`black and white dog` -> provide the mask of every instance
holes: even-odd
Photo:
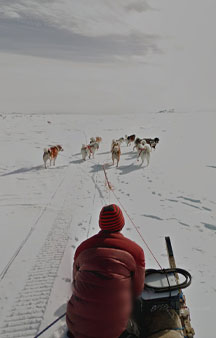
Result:
[[[136,134],[134,134],[129,136],[125,135],[125,141],[127,145],[127,146],[131,144],[133,142],[134,142],[136,136],[134,135]]]
[[[146,143],[150,145],[152,149],[153,148],[156,149],[156,146],[159,142],[159,138],[157,137],[153,138],[155,139],[149,138],[145,138],[143,139],[147,142]]]
[[[142,139],[137,137],[134,142],[135,146],[134,144],[133,150],[136,149],[138,149],[139,143],[140,145],[142,141],[145,140],[147,144],[149,144],[151,148],[154,148],[155,149],[157,144],[159,143],[159,138],[157,137],[153,138],[155,139],[149,138],[144,138]]]

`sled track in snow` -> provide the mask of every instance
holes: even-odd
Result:
[[[4,315],[4,321],[0,329],[0,338],[32,338],[40,331],[51,293],[57,276],[58,270],[68,242],[69,237],[68,233],[72,222],[71,207],[73,196],[74,195],[69,193],[65,199],[61,208],[46,238],[44,243],[36,257],[21,290],[17,295],[9,309]],[[98,185],[98,171],[92,175],[88,175],[92,180],[94,191],[92,202],[94,207],[97,192],[103,206],[105,200]],[[65,176],[60,182],[51,198],[52,201],[65,179]],[[87,238],[89,235],[91,227],[92,215],[91,215],[87,229]],[[36,223],[40,220],[50,203],[49,201],[37,220]],[[25,241],[21,247],[22,248],[35,228],[35,223],[29,235],[26,237]],[[79,167],[86,177],[87,172],[79,166]],[[10,262],[11,266],[15,257]]]
[[[40,220],[43,216],[52,200],[53,200],[59,189],[63,183],[65,179],[65,175],[61,180],[53,194],[48,202],[42,210],[34,223],[31,227],[27,235],[22,242],[9,261],[1,272],[0,275],[0,281],[4,278],[8,271],[10,267],[13,263],[16,258],[19,254],[30,237],[35,229],[35,228]]]
[[[43,245],[36,258],[32,268],[29,273],[24,287],[15,299],[14,304],[4,321],[4,325],[0,329],[0,338],[10,338],[27,337],[31,338],[35,336],[39,330],[55,280],[59,268],[68,240],[68,233],[72,220],[71,215],[65,216],[64,207],[58,214],[50,231]]]

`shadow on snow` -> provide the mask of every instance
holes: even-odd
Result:
[[[91,170],[90,173],[94,173],[99,171],[103,171],[103,165],[101,164],[95,164],[91,166]],[[106,164],[105,167],[106,170],[111,168],[112,167],[114,166],[110,163],[111,164]]]
[[[27,168],[23,168],[17,169],[13,171],[6,173],[2,174],[1,177],[6,176],[15,175],[17,174],[21,174],[31,172],[36,172],[42,170],[46,170],[44,166],[42,165],[38,165],[40,166],[36,166]],[[56,170],[58,170],[69,166],[67,165],[64,165],[60,166],[53,166],[49,167],[48,165],[47,169]]]
[[[130,173],[134,171],[136,171],[140,169],[144,168],[147,166],[143,166],[131,164],[132,165],[126,166],[119,166],[117,169],[121,171],[120,174],[121,175],[129,174]]]
[[[81,159],[79,159],[77,160],[71,161],[68,163],[73,164],[80,164],[84,162],[87,162]]]
[[[11,175],[24,173],[29,172],[33,172],[38,171],[44,168],[43,164],[38,166],[27,168],[22,168],[12,171],[8,173],[3,174],[0,176],[7,176]]]
[[[207,167],[216,169],[216,166],[210,165],[205,166]]]

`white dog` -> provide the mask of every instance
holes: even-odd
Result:
[[[142,166],[142,163],[143,165],[145,158],[147,162],[147,166],[149,165],[150,159],[151,148],[149,144],[148,145],[144,139],[138,146],[137,149],[138,152],[137,161],[139,161],[139,157],[141,158],[141,162],[142,161],[140,166]]]
[[[96,142],[92,142],[94,143],[89,143],[91,144],[87,145],[87,150],[89,158],[90,160],[91,156],[94,158],[95,151],[99,149],[99,144]]]
[[[88,157],[89,152],[88,151],[88,147],[84,144],[82,144],[81,152],[82,158],[85,162],[87,155]]]

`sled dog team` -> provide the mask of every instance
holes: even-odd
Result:
[[[150,155],[152,148],[156,148],[157,143],[159,143],[159,138],[157,138],[157,137],[153,139],[149,138],[145,138],[143,139],[139,138],[134,135],[130,135],[130,136],[125,135],[125,139],[121,138],[116,140],[112,140],[111,149],[113,165],[114,165],[115,159],[117,163],[117,168],[120,160],[121,152],[121,151],[120,147],[124,140],[126,142],[127,146],[133,143],[134,141],[134,145],[133,150],[137,150],[137,160],[138,162],[140,157],[141,159],[141,166],[144,162],[146,160],[148,166],[150,159]]]
[[[141,166],[144,162],[146,158],[147,165],[149,165],[150,158],[150,154],[153,147],[155,149],[157,144],[159,143],[159,138],[157,137],[153,139],[151,138],[144,138],[142,139],[137,137],[137,139],[135,134],[129,136],[125,135],[125,138],[121,137],[121,138],[114,140],[113,138],[111,146],[111,151],[113,164],[114,166],[115,160],[117,164],[116,166],[118,167],[120,159],[121,153],[121,145],[124,141],[128,147],[130,145],[134,142],[134,145],[133,150],[137,149],[138,157],[137,155],[137,160],[138,162],[140,157],[141,159]],[[95,151],[99,149],[99,144],[102,140],[101,136],[96,138],[92,137],[89,144],[87,145],[83,144],[81,150],[82,160],[86,160],[87,157],[91,158],[91,156],[94,158]]]
[[[111,148],[112,160],[114,166],[115,160],[118,168],[121,155],[121,145],[124,141],[128,146],[134,143],[133,150],[137,150],[137,162],[141,157],[141,162],[140,166],[146,161],[148,166],[150,161],[150,154],[153,147],[154,150],[159,142],[159,138],[155,137],[154,139],[150,138],[146,138],[140,139],[142,138],[136,137],[134,134],[129,136],[125,135],[125,138],[122,137],[118,139],[112,141]],[[82,144],[81,151],[82,159],[85,161],[88,156],[89,160],[91,157],[94,158],[95,151],[99,149],[99,146],[102,141],[102,137],[96,136],[98,137],[91,137],[88,145]],[[64,150],[61,145],[57,145],[49,148],[44,149],[43,159],[45,168],[47,168],[47,162],[49,159],[50,166],[53,164],[55,167],[55,162],[59,152]]]

